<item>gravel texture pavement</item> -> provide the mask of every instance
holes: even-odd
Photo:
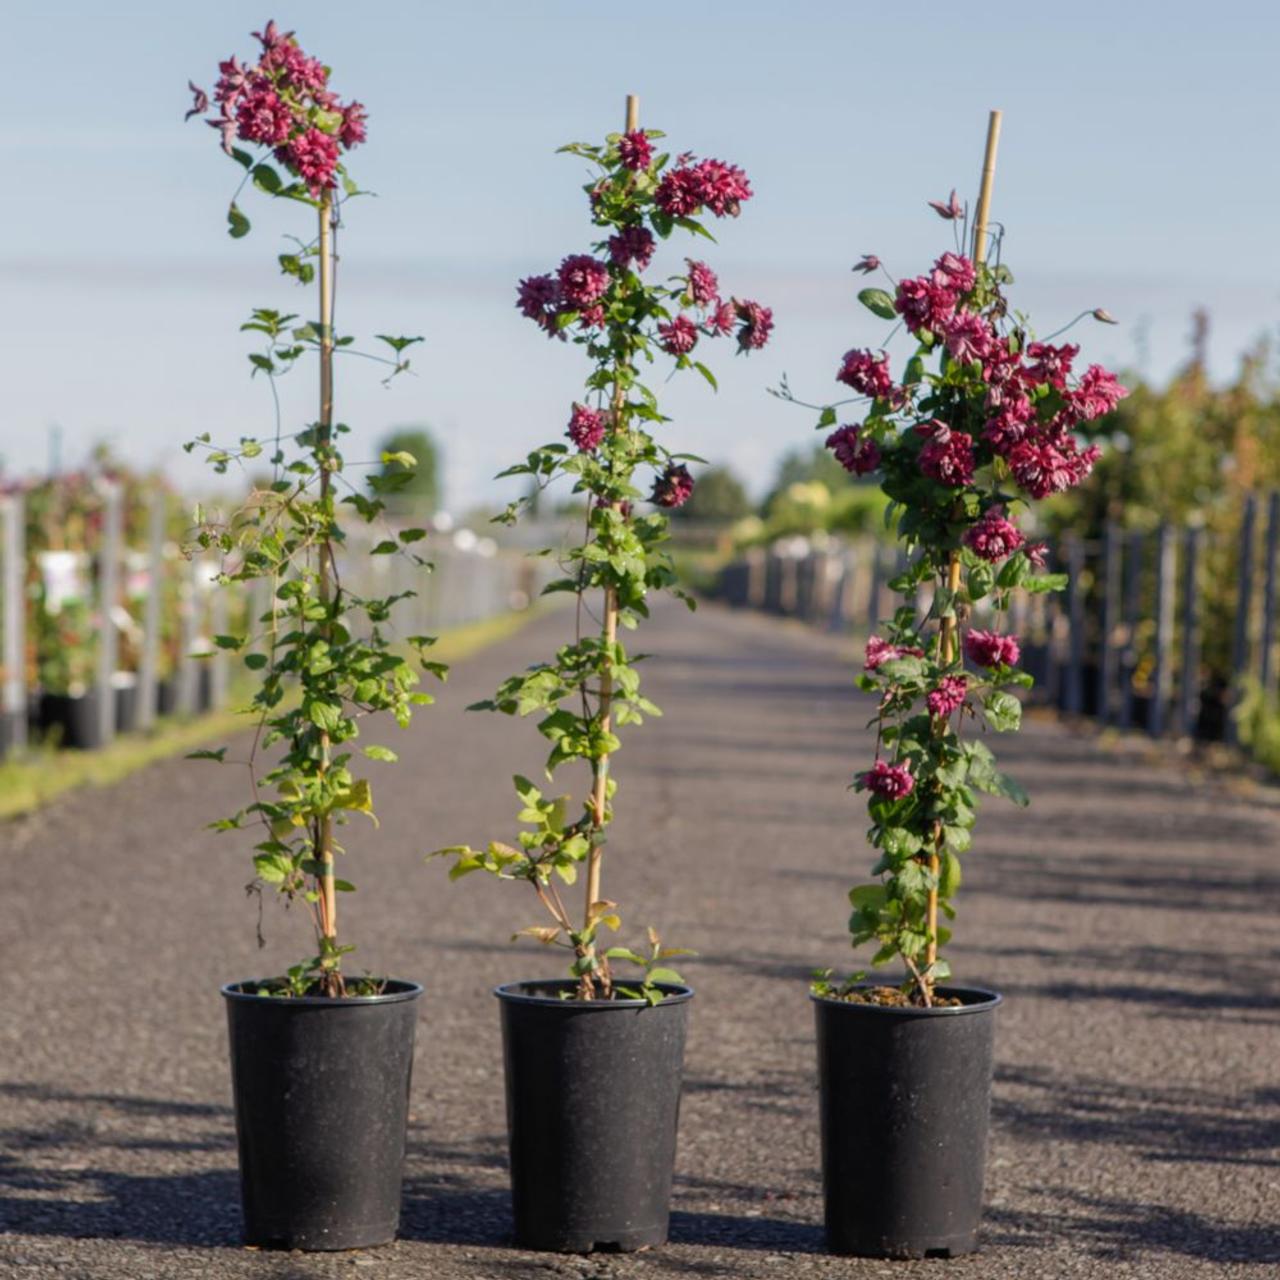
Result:
[[[502,980],[554,974],[559,958],[508,936],[538,918],[525,887],[471,876],[453,886],[421,853],[440,844],[512,835],[511,773],[536,774],[544,754],[533,725],[461,710],[563,635],[568,615],[554,613],[459,667],[438,705],[397,738],[401,766],[372,765],[382,828],[351,827],[344,929],[359,966],[425,981],[412,1100],[403,1238],[388,1249],[341,1255],[272,1255],[242,1249],[220,986],[226,980],[276,971],[307,951],[306,923],[266,903],[266,950],[256,950],[245,846],[201,826],[242,802],[244,771],[179,760],[155,766],[108,790],[71,795],[40,814],[0,827],[4,969],[0,1024],[0,1277],[108,1280],[203,1277],[648,1280],[682,1277],[1114,1278],[1273,1277],[1280,1274],[1280,812],[1273,797],[1103,749],[1096,739],[1037,718],[1001,758],[1034,795],[1029,812],[989,800],[961,895],[952,961],[959,978],[1002,990],[984,1249],[968,1259],[892,1264],[822,1254],[812,1019],[805,983],[815,965],[848,965],[845,888],[868,864],[861,799],[843,788],[868,755],[867,703],[852,687],[851,645],[774,620],[712,608],[660,610],[646,635],[646,689],[668,713],[630,736],[618,762],[620,816],[606,862],[605,887],[637,935],[652,920],[668,941],[700,951],[685,971],[695,988],[670,1246],[641,1255],[570,1258],[519,1253],[506,1246],[505,1138],[497,1009],[489,989]]]

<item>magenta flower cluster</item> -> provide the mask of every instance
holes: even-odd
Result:
[[[245,67],[234,55],[221,63],[212,99],[219,109],[205,121],[220,132],[223,149],[230,155],[236,140],[272,149],[275,159],[306,186],[313,198],[336,186],[342,153],[366,140],[366,110],[357,100],[345,103],[328,87],[329,71],[321,61],[304,53],[292,32],[282,32],[272,20],[259,32],[252,33],[262,46],[259,61]],[[186,118],[211,111],[209,95],[192,83],[193,105]]]
[[[603,440],[607,430],[605,414],[586,406],[574,402],[567,430],[568,436],[581,452],[593,452]]]
[[[859,775],[858,780],[867,790],[891,799],[900,799],[910,794],[915,787],[915,780],[908,766],[891,764],[883,760],[877,760],[871,769]]]
[[[567,255],[555,271],[521,278],[517,287],[516,308],[549,336],[596,345],[592,353],[602,358],[611,328],[630,329],[641,346],[651,344],[686,367],[697,360],[695,353],[702,340],[735,336],[740,353],[766,347],[774,326],[773,311],[757,301],[724,295],[716,272],[704,261],[687,258],[675,285],[647,285],[636,278],[650,266],[659,240],[671,235],[674,220],[689,219],[704,210],[717,217],[735,216],[752,193],[748,178],[740,168],[714,159],[699,161],[686,153],[664,174],[665,158],[656,157],[651,137],[640,129],[613,136],[604,148],[592,149],[604,173],[588,190],[594,222],[609,229],[590,252]],[[599,410],[574,403],[565,432],[580,453],[594,454],[608,439],[610,419]],[[670,463],[656,478],[650,501],[671,509],[686,503],[695,483],[686,467]]]
[[[964,648],[966,657],[977,666],[987,668],[1003,666],[1015,666],[1020,659],[1020,647],[1016,636],[989,631],[972,629],[965,635]]]
[[[739,168],[714,159],[700,161],[684,154],[655,186],[647,215],[654,229],[633,220],[624,221],[598,249],[608,256],[574,255],[564,260],[556,274],[530,276],[519,282],[516,305],[522,314],[539,325],[550,337],[566,337],[565,329],[575,321],[581,331],[603,330],[607,320],[607,295],[612,283],[625,280],[627,273],[645,271],[653,258],[658,237],[670,233],[670,219],[691,218],[705,209],[717,217],[735,216],[752,193],[747,175]],[[723,299],[716,274],[704,263],[688,259],[684,286],[672,296],[695,311],[676,314],[656,325],[656,342],[663,351],[678,358],[690,356],[700,338],[736,335],[740,352],[765,347],[773,327],[772,310],[753,300]],[[650,171],[655,162],[653,143],[642,129],[620,134],[612,152],[626,182],[630,174]],[[591,189],[592,204],[598,216],[616,179],[604,178]]]
[[[874,671],[884,662],[904,657],[924,657],[923,650],[913,647],[896,645],[876,635],[871,635],[866,642],[864,653],[864,668],[869,671]]]
[[[1014,523],[1006,518],[1001,506],[993,506],[973,525],[968,528],[963,537],[964,542],[980,558],[996,564],[1023,547],[1025,541],[1024,536]]]
[[[655,482],[650,501],[661,507],[673,509],[684,505],[692,495],[694,487],[694,481],[687,468],[681,464],[669,464]]]
[[[914,430],[926,440],[918,454],[918,466],[925,476],[950,489],[972,484],[975,469],[992,456],[1003,459],[1018,486],[1031,498],[1040,499],[1075,486],[1088,476],[1100,452],[1096,446],[1081,447],[1073,433],[1076,428],[1111,411],[1126,392],[1112,373],[1095,364],[1073,379],[1073,363],[1079,352],[1077,345],[1030,342],[1022,349],[1020,335],[1001,333],[996,319],[980,310],[977,269],[967,257],[949,252],[938,258],[929,274],[897,283],[894,305],[909,330],[920,340],[942,345],[952,362],[977,367],[983,386],[981,437],[935,421],[918,424]],[[867,350],[852,350],[845,355],[836,378],[856,392],[895,410],[909,404],[911,388],[894,385],[885,358]],[[856,461],[865,469],[865,452],[855,454],[838,433],[829,440],[843,466],[854,471]],[[954,201],[941,207],[954,217]],[[869,254],[858,269],[869,263],[879,261]]]
[[[876,470],[880,466],[881,455],[879,447],[875,441],[863,435],[859,425],[848,424],[839,427],[826,438],[825,445],[832,450],[836,459],[845,470],[856,475],[865,475]]]
[[[751,198],[752,192],[748,177],[742,169],[711,158],[692,164],[692,157],[682,156],[679,163],[660,180],[654,200],[661,211],[672,218],[692,217],[706,207],[717,217],[738,216],[742,203]]]
[[[947,718],[964,704],[967,692],[967,678],[963,675],[949,675],[942,678],[937,686],[926,695],[926,704],[931,715],[938,718]]]

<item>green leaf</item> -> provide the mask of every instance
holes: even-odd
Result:
[[[1008,590],[1016,588],[1022,585],[1028,574],[1028,563],[1025,556],[1022,552],[1015,552],[1005,563],[1001,568],[996,579],[997,587],[1001,590]]]
[[[923,842],[920,836],[903,827],[891,827],[881,830],[877,844],[888,855],[896,859],[914,855],[922,846]]]
[[[853,887],[848,894],[850,904],[860,911],[877,911],[883,906],[886,896],[885,886],[881,884],[869,884]]]
[[[229,235],[233,238],[241,238],[248,234],[250,227],[250,222],[239,209],[236,203],[232,202],[228,210],[227,218]]]
[[[282,183],[280,176],[271,166],[260,162],[251,171],[254,183],[258,188],[271,195],[277,195],[281,191]]]
[[[307,715],[311,722],[324,731],[331,732],[337,729],[342,715],[340,706],[320,701],[313,701],[308,704]]]
[[[371,744],[363,748],[363,754],[370,759],[391,763],[398,762],[398,755],[392,750],[382,745]]]
[[[271,884],[279,884],[293,874],[294,868],[292,859],[286,855],[278,853],[267,853],[255,856],[254,863],[256,874],[265,882]]]
[[[875,288],[867,288],[860,291],[858,295],[859,301],[881,319],[892,320],[896,318],[893,298],[883,289]]]
[[[677,971],[664,967],[649,969],[646,975],[646,984],[666,983],[677,985],[683,985],[683,979]]]
[[[1052,573],[1029,577],[1021,584],[1025,590],[1033,594],[1038,594],[1061,591],[1067,587],[1069,579],[1067,573]]]
[[[718,390],[718,384],[716,379],[712,373],[706,365],[698,361],[694,361],[693,366],[704,378],[714,390]]]
[[[1019,700],[1011,694],[1003,691],[995,691],[987,697],[984,706],[984,717],[996,732],[1010,732],[1018,730],[1020,726],[1022,709]]]
[[[356,779],[348,789],[335,797],[334,804],[336,808],[364,813],[373,818],[373,812],[370,783],[366,779]]]
[[[994,580],[994,576],[992,568],[989,564],[981,563],[970,569],[967,578],[968,593],[971,601],[976,601],[981,599],[991,592]]]
[[[942,854],[939,881],[939,894],[944,898],[952,898],[960,887],[962,878],[961,863],[955,854],[949,846]]]
[[[1005,797],[1020,807],[1029,806],[1030,798],[1024,787],[1014,779],[1005,774],[998,771],[993,771],[992,784],[992,792]]]

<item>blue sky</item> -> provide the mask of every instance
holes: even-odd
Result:
[[[665,129],[676,147],[733,161],[749,171],[757,196],[703,253],[730,291],[774,305],[776,340],[748,361],[714,348],[721,392],[682,378],[669,386],[670,442],[733,465],[759,490],[784,449],[812,441],[811,417],[764,394],[784,371],[808,398],[825,399],[841,352],[880,341],[885,327],[856,304],[852,262],[874,250],[898,276],[922,271],[950,238],[924,201],[975,190],[988,108],[1006,112],[993,214],[1007,226],[1006,257],[1019,279],[1013,297],[1045,333],[1086,307],[1107,306],[1123,324],[1082,331],[1088,357],[1165,376],[1184,356],[1191,308],[1211,308],[1213,373],[1228,377],[1241,351],[1280,320],[1276,226],[1280,185],[1273,145],[1280,10],[1255,1],[972,6],[794,3],[452,3],[102,4],[45,2],[8,13],[4,131],[0,144],[7,179],[0,258],[6,423],[0,449],[10,473],[44,465],[50,423],[60,423],[68,461],[106,437],[128,458],[200,481],[180,442],[205,429],[222,438],[268,430],[268,392],[248,379],[240,321],[254,304],[308,311],[307,296],[275,274],[274,258],[301,211],[248,198],[255,233],[235,243],[224,234],[225,205],[237,178],[210,129],[182,122],[189,77],[210,87],[219,57],[253,51],[249,33],[271,15],[334,67],[334,88],[368,104],[371,140],[351,157],[354,175],[380,198],[352,205],[345,239],[339,322],[344,331],[423,333],[416,376],[383,389],[371,367],[343,367],[338,410],[355,431],[351,455],[370,456],[379,435],[396,422],[431,422],[445,452],[450,503],[459,508],[497,496],[487,477],[532,445],[558,436],[586,368],[576,348],[547,344],[511,306],[517,277],[549,268],[590,239],[578,161],[552,153],[562,141],[595,138],[619,126],[625,92],[641,94],[643,123]],[[286,414],[301,423],[310,412],[310,380],[286,398]]]

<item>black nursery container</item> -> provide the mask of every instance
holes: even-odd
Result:
[[[41,719],[47,731],[57,731],[59,745],[72,749],[95,750],[105,745],[101,731],[98,690],[94,689],[80,695],[45,693],[42,698]]]
[[[667,998],[652,1008],[640,999],[581,1002],[561,998],[577,985],[567,980],[508,984],[494,990],[501,1003],[512,1184],[515,1244],[526,1249],[580,1253],[597,1249],[629,1251],[664,1243],[667,1238],[690,987],[659,985]]]
[[[155,708],[157,716],[166,717],[174,715],[177,711],[178,697],[178,683],[176,678],[167,678],[157,681],[155,688]]]
[[[140,698],[139,685],[136,677],[122,678],[118,676],[113,682],[113,694],[115,701],[116,732],[121,733],[133,732],[137,727]]]
[[[225,986],[246,1244],[266,1248],[324,1251],[376,1246],[393,1241],[399,1225],[408,1104],[419,984],[389,980],[381,996],[342,998],[257,996],[253,981]]]
[[[815,996],[827,1244],[834,1253],[887,1258],[949,1257],[974,1251],[982,1206],[997,995],[984,990],[939,987],[938,996],[960,998],[961,1006],[924,1008],[877,1006]]]

